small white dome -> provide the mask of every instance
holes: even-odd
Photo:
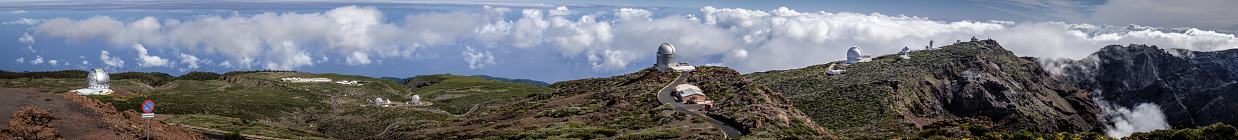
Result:
[[[863,54],[861,49],[857,46],[853,46],[848,50],[847,57],[849,59],[859,59],[862,55]]]
[[[671,45],[667,43],[663,43],[659,48],[658,54],[675,54],[675,50],[674,46]]]

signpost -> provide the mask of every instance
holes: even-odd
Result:
[[[142,111],[144,112],[141,117],[146,119],[147,124],[146,135],[147,140],[151,139],[150,138],[150,124],[149,120],[155,116],[153,112],[154,108],[154,106],[153,101],[149,100],[146,100],[142,105]]]

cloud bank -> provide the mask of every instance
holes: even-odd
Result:
[[[609,11],[576,11],[566,6],[542,9],[514,9],[488,6],[477,12],[430,12],[406,15],[402,20],[388,20],[381,10],[371,7],[346,6],[319,13],[269,13],[229,16],[205,15],[182,19],[158,19],[150,16],[127,22],[106,16],[97,16],[84,19],[55,18],[38,23],[34,35],[63,38],[70,42],[97,40],[119,46],[139,43],[158,50],[172,50],[171,54],[218,55],[228,59],[219,61],[220,67],[247,68],[257,65],[267,69],[295,69],[330,60],[327,56],[344,58],[335,62],[351,65],[367,65],[387,59],[401,59],[410,60],[420,53],[432,54],[445,52],[419,52],[422,48],[435,47],[461,51],[463,65],[473,70],[498,66],[503,58],[490,54],[503,49],[526,49],[554,51],[597,72],[612,72],[649,66],[653,58],[656,47],[662,43],[670,43],[678,47],[680,61],[732,67],[745,73],[778,69],[788,69],[841,60],[849,46],[859,46],[876,55],[895,53],[904,47],[923,48],[930,39],[942,43],[974,37],[996,39],[1018,55],[1054,58],[1082,58],[1108,44],[1145,44],[1204,51],[1238,48],[1238,40],[1231,34],[1196,29],[1166,30],[1140,28],[1115,28],[1105,25],[1073,24],[1058,22],[962,21],[950,22],[898,15],[849,13],[803,12],[782,8],[767,11],[732,8],[702,7],[697,14],[657,16],[653,10],[622,8]],[[175,60],[169,60],[153,55],[139,59],[140,66],[162,66],[174,64]],[[123,67],[123,61],[108,59],[106,50],[100,58],[109,66]],[[180,62],[196,69],[197,57],[178,57]],[[505,18],[507,14],[519,14],[518,18]],[[937,43],[935,47],[949,44]]]
[[[1151,103],[1143,103],[1135,106],[1133,109],[1119,106],[1115,106],[1099,99],[1094,99],[1097,104],[1101,106],[1102,110],[1106,114],[1105,118],[1113,122],[1113,125],[1106,125],[1105,135],[1110,137],[1119,138],[1125,137],[1137,132],[1149,132],[1160,129],[1170,129],[1171,127],[1167,122],[1165,116],[1158,105]]]

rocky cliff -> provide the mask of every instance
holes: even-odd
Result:
[[[1046,65],[1051,65],[1056,77],[1084,89],[1092,90],[1099,94],[1098,99],[1110,102],[1114,105],[1128,108],[1144,103],[1153,103],[1158,105],[1165,115],[1169,124],[1175,128],[1191,128],[1199,126],[1207,126],[1219,122],[1229,124],[1238,123],[1238,88],[1235,82],[1238,78],[1238,49],[1208,52],[1193,51],[1180,49],[1161,49],[1156,46],[1138,45],[1133,44],[1128,46],[1114,45],[1106,46],[1090,56],[1080,60],[1045,61]]]
[[[821,126],[835,130],[837,134],[849,137],[901,137],[939,121],[973,120],[990,121],[1006,131],[1025,130],[1037,132],[1065,132],[1100,131],[1100,124],[1096,118],[1100,111],[1090,99],[1090,93],[1053,78],[1036,63],[1028,58],[1021,58],[1006,50],[993,40],[984,40],[945,46],[935,50],[922,50],[910,53],[910,59],[903,59],[894,54],[877,57],[871,61],[848,65],[837,65],[840,61],[797,69],[760,72],[745,75],[758,84],[768,85],[775,92],[780,92]],[[837,75],[827,75],[831,67],[835,70],[847,70]]]

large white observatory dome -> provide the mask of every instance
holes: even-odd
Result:
[[[107,72],[105,70],[101,69],[92,69],[87,78],[88,83],[88,87],[86,88],[95,89],[108,89],[109,87],[109,83],[110,79]]]
[[[848,50],[847,55],[847,60],[846,64],[852,64],[860,62],[866,62],[870,60],[868,55],[864,55],[861,49],[857,46],[853,46]]]
[[[848,50],[847,57],[850,60],[855,59],[859,59],[862,55],[863,54],[861,48],[860,48],[857,46],[853,46]]]
[[[676,59],[676,54],[674,46],[670,44],[666,43],[665,43],[661,45],[660,44],[657,54],[656,66],[660,69],[658,70],[663,70],[672,69],[673,67],[678,65]]]
[[[667,43],[663,43],[665,44],[660,45],[659,49],[658,54],[675,54],[675,50],[674,46],[671,45]]]

